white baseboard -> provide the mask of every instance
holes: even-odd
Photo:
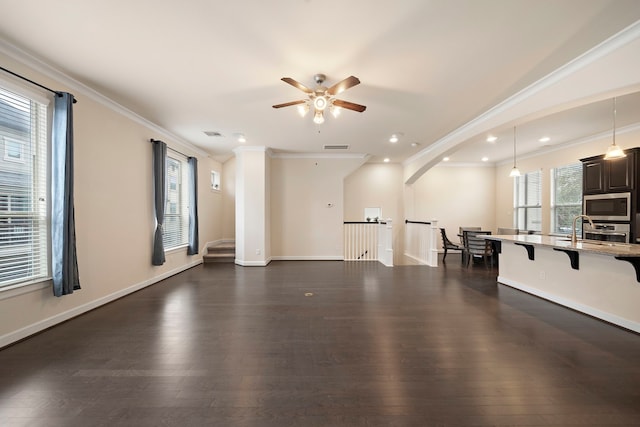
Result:
[[[130,294],[161,281],[169,277],[193,267],[202,263],[202,258],[134,285],[111,294],[97,299],[87,303],[37,322],[7,334],[0,336],[0,349],[6,346],[70,319]]]
[[[247,261],[236,259],[234,261],[236,265],[251,267],[255,266],[258,267],[262,267],[266,266],[271,262],[271,258],[268,259],[263,261]]]

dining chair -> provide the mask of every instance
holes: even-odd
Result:
[[[465,263],[466,267],[469,267],[475,258],[481,258],[484,262],[486,268],[488,265],[487,261],[489,261],[492,269],[493,267],[493,246],[490,240],[485,239],[482,235],[491,235],[491,231],[473,231],[465,230],[463,233],[465,241],[465,253],[466,251]]]
[[[452,242],[448,238],[446,234],[446,230],[444,228],[440,228],[442,239],[443,244],[444,254],[442,261],[444,262],[446,258],[448,250],[458,250],[462,252],[464,248]]]
[[[481,227],[459,227],[459,231],[458,236],[460,237],[460,241],[463,246],[464,246],[464,238],[463,240],[464,231],[480,231],[481,229]]]

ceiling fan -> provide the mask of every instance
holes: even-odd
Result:
[[[313,77],[316,84],[316,89],[312,90],[295,80],[289,77],[283,77],[281,80],[291,85],[304,92],[308,95],[308,99],[294,101],[281,104],[273,105],[273,108],[279,108],[298,105],[298,110],[302,116],[307,115],[312,105],[314,108],[314,122],[320,124],[324,122],[324,112],[327,108],[336,118],[342,108],[360,112],[366,111],[366,106],[335,98],[333,97],[350,88],[359,84],[360,80],[356,76],[351,76],[339,82],[328,88],[322,85],[327,77],[323,74],[317,74]]]

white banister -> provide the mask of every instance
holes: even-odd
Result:
[[[344,236],[344,261],[378,261],[386,266],[393,267],[393,233],[392,220],[389,219],[383,222],[344,222],[343,234]]]
[[[434,219],[428,222],[405,221],[405,256],[432,267],[437,267],[438,263],[438,251],[437,247],[438,237],[438,231],[437,220]]]
[[[390,218],[378,225],[378,260],[384,265],[388,267],[393,267],[393,236],[392,219]]]

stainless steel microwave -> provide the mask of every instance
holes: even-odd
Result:
[[[616,221],[631,221],[631,192],[625,192],[623,193],[611,193],[591,195],[587,195],[583,196],[583,208],[584,214],[588,216],[593,220]]]

